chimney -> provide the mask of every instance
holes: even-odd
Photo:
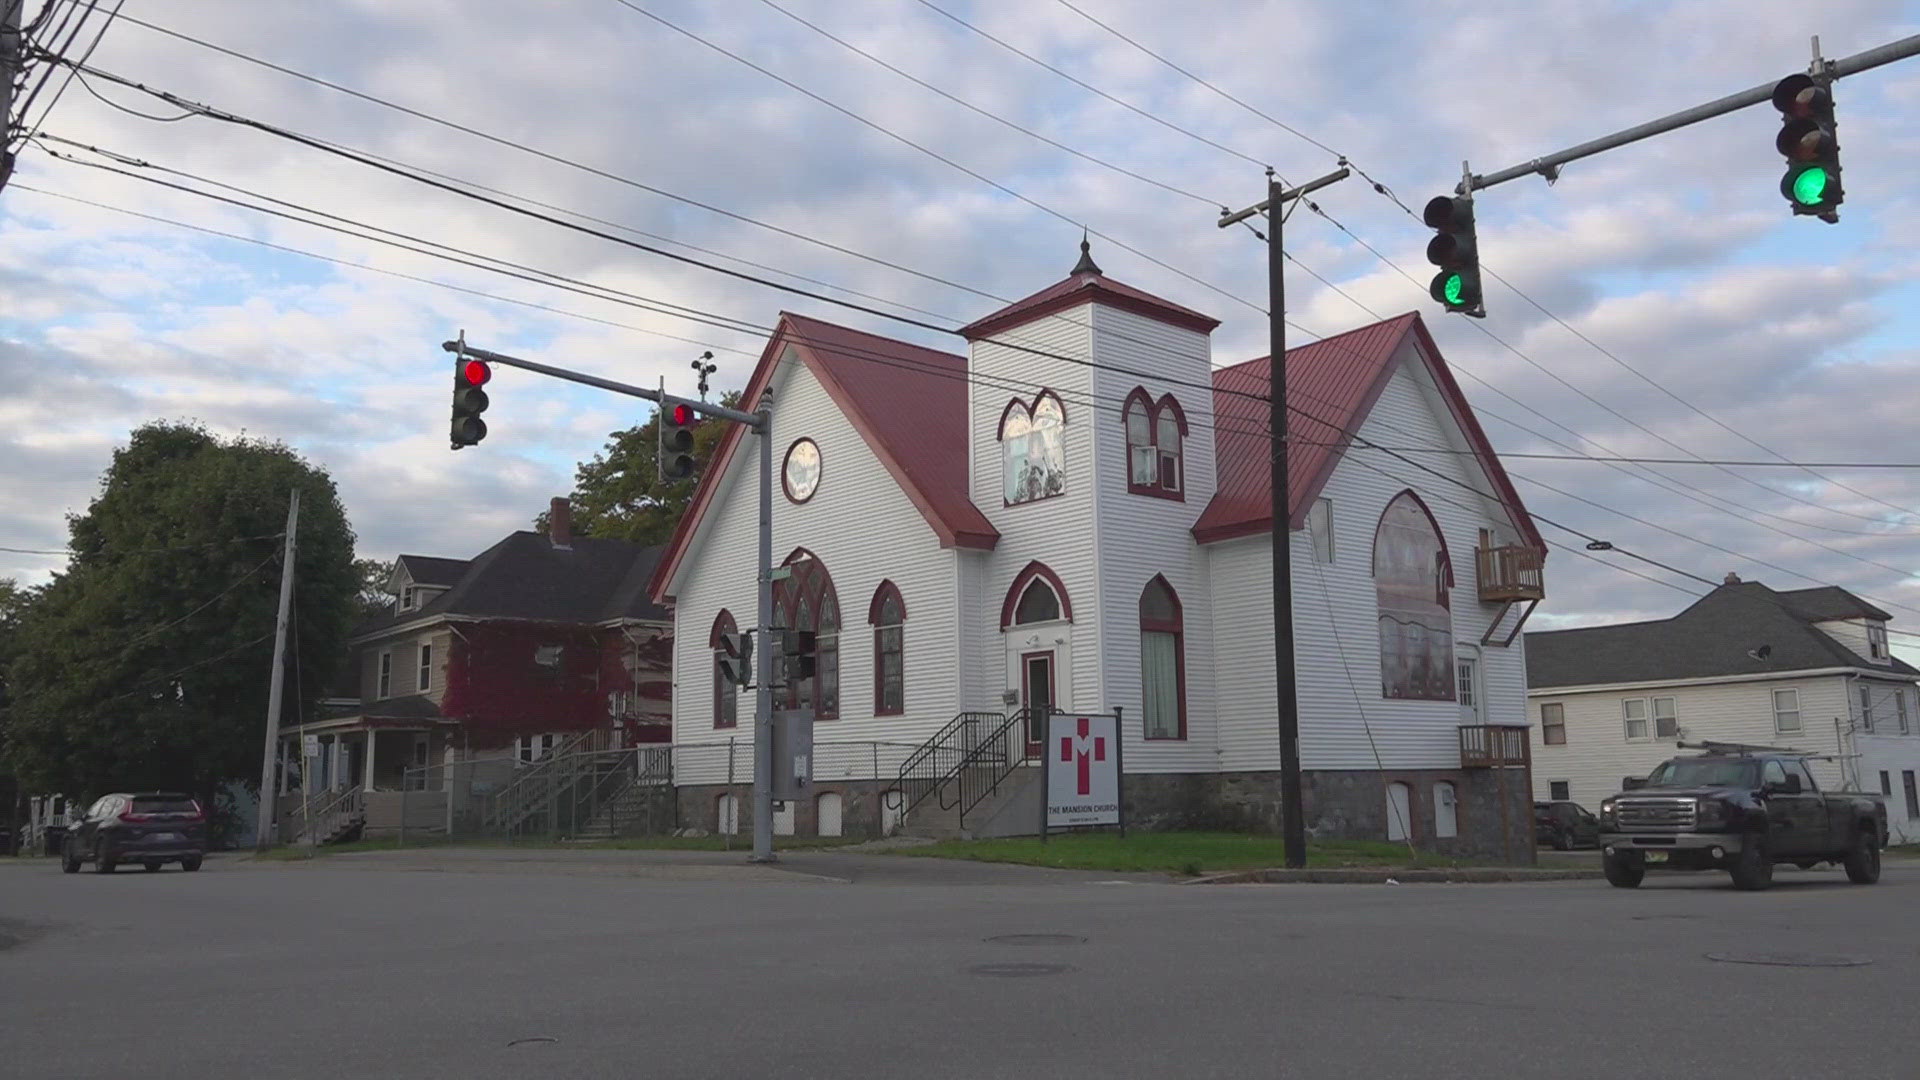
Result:
[[[570,501],[564,497],[556,497],[551,500],[549,518],[549,535],[552,546],[557,549],[569,549],[571,540],[570,517]]]
[[[1724,578],[1723,583],[1727,585],[1735,585],[1741,583],[1741,579],[1737,573],[1733,572],[1728,572]],[[556,504],[560,501],[556,499]]]

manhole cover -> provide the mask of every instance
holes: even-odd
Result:
[[[506,1044],[508,1048],[514,1048],[533,1045],[553,1044],[559,1041],[556,1037],[546,1036],[534,1036],[515,1039]]]
[[[989,977],[1006,978],[1023,978],[1056,975],[1066,973],[1074,970],[1070,965],[1043,963],[990,963],[970,966],[967,970],[972,974]]]
[[[1006,934],[987,937],[983,940],[989,943],[1017,946],[1071,945],[1084,943],[1087,939],[1076,935],[1052,933],[1028,933],[1026,934]]]
[[[1706,954],[1707,959],[1720,962],[1775,966],[1802,967],[1844,967],[1863,966],[1873,963],[1870,959],[1856,957],[1785,952],[1715,952]]]

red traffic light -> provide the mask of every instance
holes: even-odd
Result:
[[[676,425],[684,426],[693,423],[695,419],[695,414],[691,406],[685,403],[675,403],[671,411],[671,422]]]
[[[461,376],[467,384],[473,386],[481,386],[490,381],[491,375],[490,367],[486,362],[475,359],[471,359],[464,362],[461,368]]]

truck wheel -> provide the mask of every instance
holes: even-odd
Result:
[[[94,850],[95,872],[101,874],[110,874],[114,872],[117,866],[117,860],[112,857],[103,843],[96,842]]]
[[[1879,848],[1871,831],[1863,830],[1857,832],[1852,846],[1845,856],[1843,862],[1849,881],[1856,884],[1873,884],[1879,880],[1881,873],[1881,858]]]
[[[1735,888],[1744,891],[1760,891],[1771,887],[1773,876],[1773,863],[1766,850],[1763,840],[1756,835],[1741,850],[1730,869],[1730,875]]]
[[[1641,884],[1645,874],[1645,862],[1636,855],[1603,854],[1602,865],[1604,876],[1611,885],[1618,888],[1636,888]]]
[[[62,857],[62,871],[71,874],[80,871],[82,860],[75,843],[67,842]]]

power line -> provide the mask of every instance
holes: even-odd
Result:
[[[263,59],[124,14],[120,20],[155,32],[452,130],[617,183],[895,271],[1004,304],[1010,299],[969,286],[657,187],[550,152]]]
[[[1220,202],[1144,175],[1060,142],[965,100],[900,68],[791,11],[773,0],[760,0],[767,6],[849,50],[918,85],[979,115],[1089,162],[1174,194],[1214,207],[1219,206]]]
[[[266,539],[281,539],[285,533],[276,533],[253,536],[233,537],[201,544],[125,549],[108,549],[87,553],[115,556],[201,550],[209,548]],[[62,549],[31,549],[11,547],[0,547],[0,552],[20,554],[67,555],[77,554],[72,548]]]
[[[1265,313],[1259,305],[1195,275],[1185,271],[1024,194],[823,96],[673,22],[640,6],[632,0],[613,0],[623,6],[772,79],[817,102],[867,127],[947,165],[1061,221],[1081,228],[1118,247],[1254,311]]]
[[[453,283],[404,273],[225,231],[210,228],[23,184],[13,184],[12,189],[49,196],[228,240],[246,243],[294,255],[446,289],[485,299],[526,307],[568,317],[753,357],[755,352],[681,336],[458,285]],[[582,291],[582,295],[612,300],[594,293]],[[338,230],[345,235],[359,236],[345,230]],[[536,281],[540,284],[555,284],[551,282]],[[307,222],[318,227],[322,223]]]
[[[1237,97],[1091,15],[1068,0],[1058,0],[1062,5],[1148,56],[1228,101],[1337,158],[1340,164],[1353,169],[1379,193],[1416,221],[1422,219],[1389,189],[1357,166],[1343,153]],[[1707,412],[1597,343],[1515,285],[1486,267],[1489,274],[1569,332],[1642,380],[1716,425],[1784,462],[1789,460],[1785,454],[1756,440]],[[1537,363],[1513,346],[1476,323],[1475,327],[1513,353],[1602,408],[1679,450],[1684,448],[1619,413]],[[1917,513],[1913,509],[1900,506],[1818,473],[1811,466],[1801,465],[1802,470],[1843,490],[1905,514]],[[1345,233],[1373,255],[1418,286],[1418,282],[1386,256],[1310,202],[1310,208]],[[1758,483],[1750,478],[1740,478],[1772,493],[1835,513],[1870,521],[1878,519],[1834,509]]]
[[[40,115],[39,119],[28,131],[27,138],[31,138],[45,123],[78,74],[78,68],[70,68],[65,79]],[[109,13],[78,62],[83,64],[89,61],[126,0],[116,0],[114,7]],[[62,51],[69,49],[95,8],[96,0],[88,0],[88,10],[83,15]],[[23,107],[22,113],[23,121],[27,111]]]
[[[1015,46],[927,0],[917,0],[924,6],[972,32],[1029,61],[1099,96],[1163,127],[1187,136],[1243,161],[1264,169],[1270,167],[1270,163],[1243,153],[1151,113],[1087,83],[1059,68]]]
[[[1660,458],[1654,457],[1605,457],[1576,454],[1555,454],[1501,451],[1499,457],[1511,458],[1602,463],[1693,465],[1769,468],[1895,469],[1900,470],[1920,469],[1920,462],[1807,462],[1731,459]],[[1401,452],[1474,456],[1477,451],[1435,447],[1393,447]],[[1290,438],[1290,440],[1311,445],[1334,445]]]
[[[254,578],[281,553],[273,551],[264,559],[215,595],[178,618],[144,632],[121,645],[122,650],[129,650],[135,645],[186,621],[212,605],[233,591],[241,585]]]

